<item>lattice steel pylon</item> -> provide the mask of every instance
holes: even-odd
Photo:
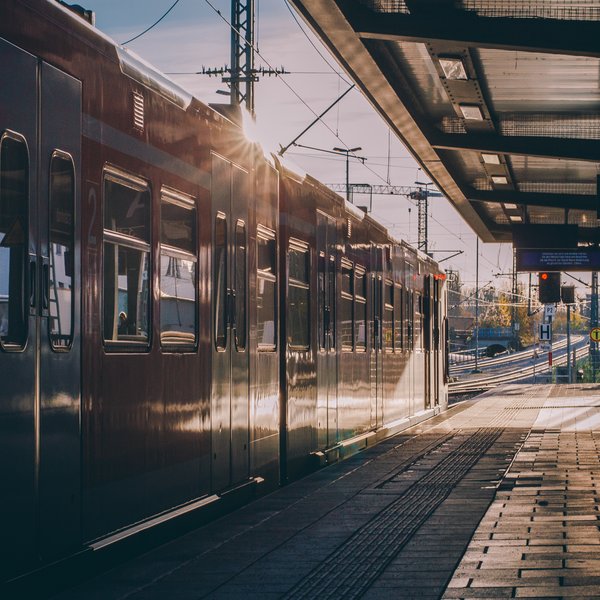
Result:
[[[413,197],[417,200],[418,214],[418,243],[417,245],[418,249],[427,254],[428,252],[428,198],[429,194],[427,189],[420,189]]]
[[[231,36],[231,64],[229,81],[231,94],[230,101],[232,105],[240,105],[245,103],[247,110],[254,115],[254,82],[258,80],[254,70],[254,0],[232,0],[231,7],[231,19],[232,23]]]

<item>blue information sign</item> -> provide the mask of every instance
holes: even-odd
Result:
[[[516,248],[516,267],[518,271],[531,271],[535,272],[542,271],[589,271],[600,270],[600,250],[589,248],[559,249],[528,249]]]

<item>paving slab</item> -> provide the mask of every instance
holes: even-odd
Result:
[[[56,596],[56,600],[103,598],[112,600],[195,599],[270,599],[363,598],[367,599],[510,598],[600,598],[600,453],[600,390],[597,386],[511,385],[487,393],[345,460],[289,485],[197,530]]]

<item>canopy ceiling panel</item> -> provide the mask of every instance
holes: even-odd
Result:
[[[293,4],[434,182],[483,241],[511,241],[511,224],[526,223],[578,224],[582,233],[579,241],[586,243],[595,238],[588,233],[598,225],[600,158],[600,0],[292,0]]]

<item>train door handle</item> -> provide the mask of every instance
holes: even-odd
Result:
[[[235,291],[230,289],[228,292],[228,308],[229,322],[231,329],[234,329],[236,325],[236,306],[235,308],[236,300],[236,295]]]
[[[50,300],[49,296],[50,282],[50,278],[49,257],[42,257],[41,261],[42,265],[41,274],[40,272],[41,280],[40,286],[41,294],[41,310],[42,316],[48,316]]]
[[[36,313],[36,306],[37,284],[37,257],[33,256],[29,256],[29,310],[30,314],[35,315]]]

